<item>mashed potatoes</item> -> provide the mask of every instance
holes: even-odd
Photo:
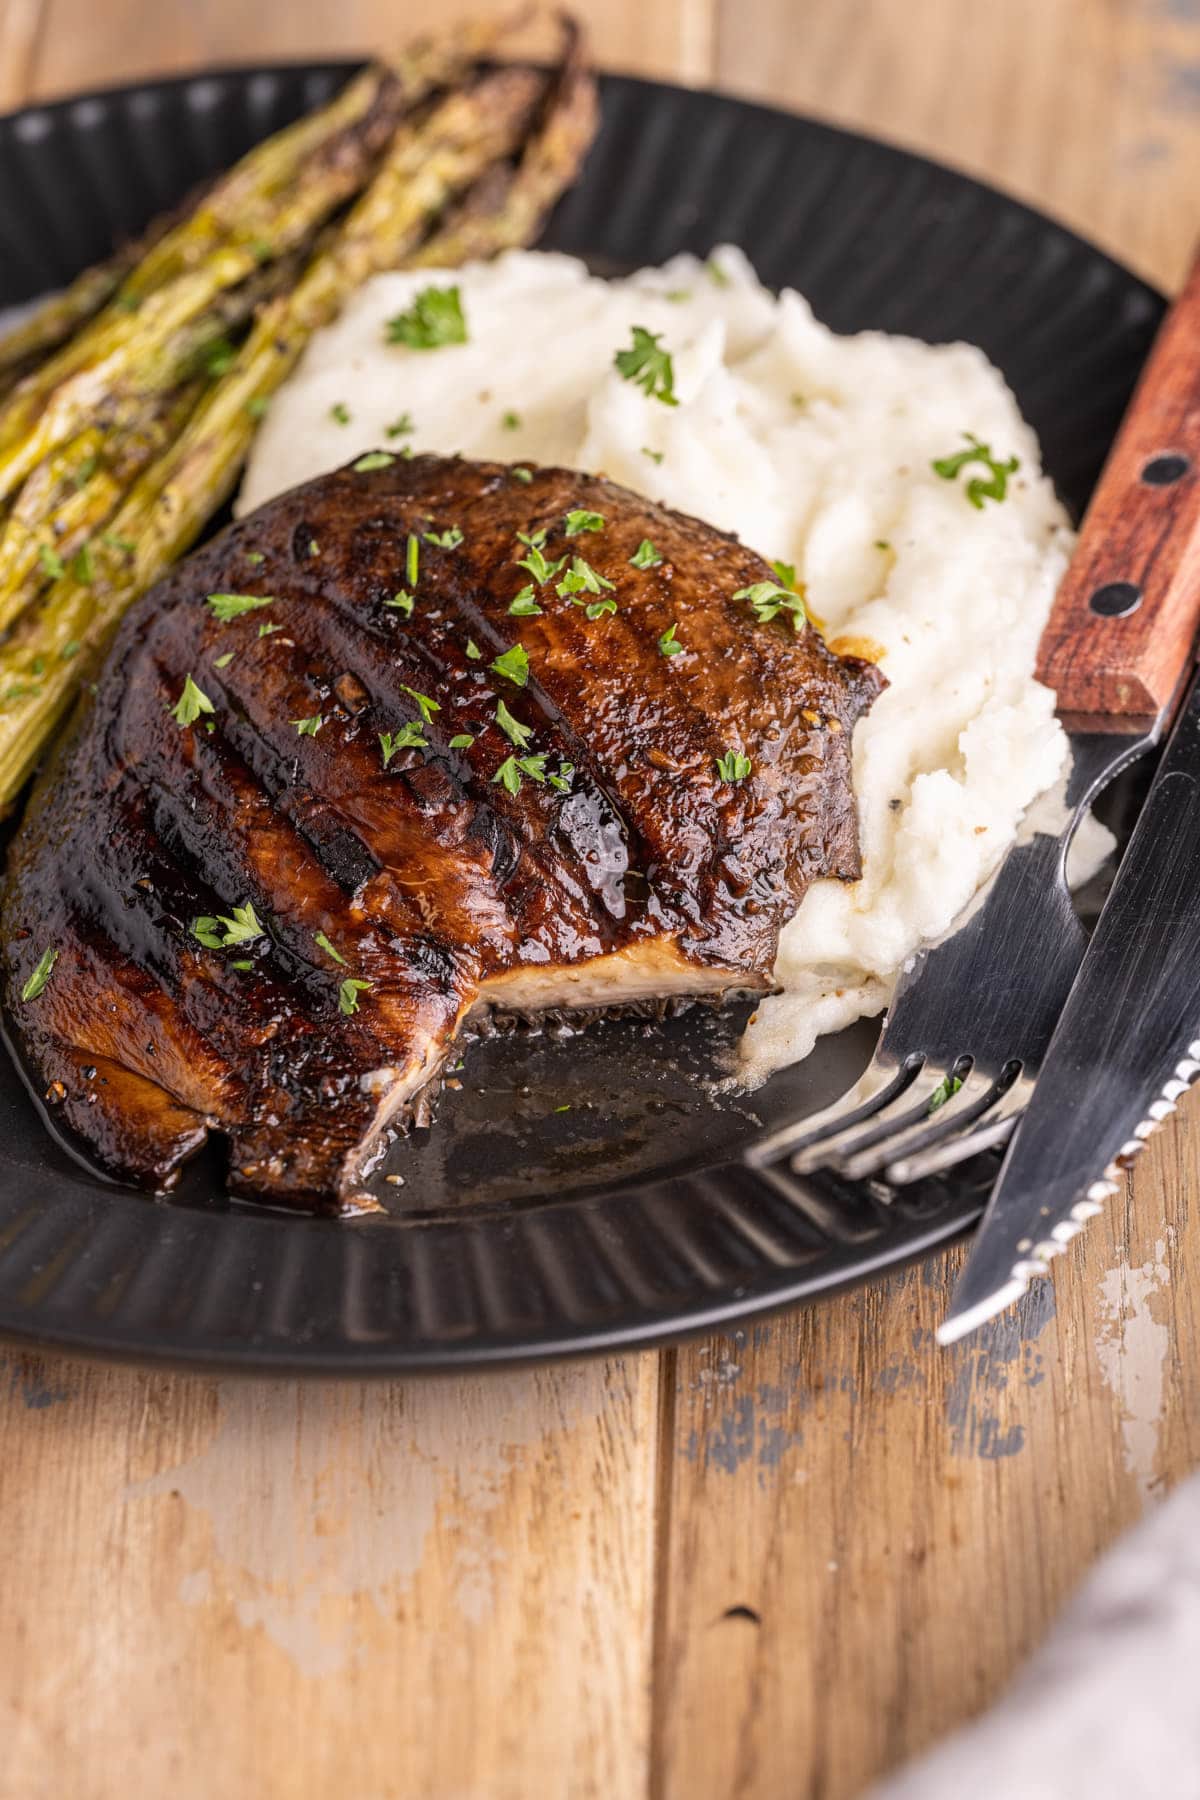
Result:
[[[899,969],[921,944],[942,934],[996,865],[1032,799],[1056,781],[1067,750],[1050,692],[1032,679],[1038,640],[1072,544],[1065,515],[1040,467],[1038,446],[1001,377],[975,347],[936,347],[874,333],[841,339],[820,326],[797,293],[768,294],[738,251],[724,248],[706,265],[687,258],[610,283],[563,256],[518,252],[447,276],[390,274],[369,282],[337,323],[316,337],[261,428],[241,497],[240,511],[376,445],[567,465],[607,476],[737,534],[767,557],[792,564],[833,647],[879,659],[891,685],[855,733],[854,762],[865,868],[859,884],[816,883],[782,936],[776,973],[784,993],[763,1002],[742,1046],[748,1080],[807,1055],[817,1036],[884,1008]],[[386,343],[385,321],[409,308],[423,286],[457,283],[469,340],[433,352]],[[613,370],[635,323],[657,333],[673,357],[678,407],[664,405]],[[978,466],[944,479],[930,465],[964,447],[968,431],[1020,466],[1002,502],[970,503],[966,484]]]

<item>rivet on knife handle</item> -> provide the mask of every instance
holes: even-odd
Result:
[[[1041,641],[1037,674],[1057,692],[1059,711],[1070,729],[1136,732],[1161,726],[1189,663],[1200,619],[1200,256],[1157,338],[1091,503],[1075,557],[1061,587]]]

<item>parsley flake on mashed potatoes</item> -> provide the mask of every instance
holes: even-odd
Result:
[[[1061,777],[1067,750],[1050,691],[1032,678],[1039,637],[1073,544],[1066,516],[1040,466],[1039,447],[1002,378],[977,347],[930,345],[874,332],[839,338],[820,325],[798,293],[765,291],[739,250],[721,248],[708,265],[686,256],[615,282],[592,277],[579,260],[526,251],[454,271],[465,335],[432,350],[389,341],[388,325],[442,279],[436,272],[382,274],[366,284],[336,323],[314,336],[297,371],[274,399],[253,451],[238,507],[241,512],[368,449],[400,448],[595,471],[738,535],[766,557],[794,567],[811,612],[836,650],[878,659],[891,684],[855,732],[854,781],[860,812],[863,876],[859,883],[816,882],[782,935],[776,971],[782,992],[762,1002],[743,1042],[743,1076],[752,1081],[808,1054],[817,1036],[884,1009],[899,970],[922,944],[943,934],[999,862],[1031,801]],[[932,467],[965,448],[968,432],[1017,469],[1008,475],[1003,499],[972,505],[966,489],[977,464],[948,479]],[[676,404],[668,405],[613,367],[637,325],[670,352]],[[387,433],[399,416],[412,428],[399,439]]]

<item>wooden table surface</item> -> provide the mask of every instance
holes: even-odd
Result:
[[[1200,1107],[1185,1104],[1121,1196],[1015,1314],[950,1352],[931,1342],[960,1252],[829,1304],[662,1354],[471,1379],[371,1385],[214,1380],[0,1353],[0,1793],[4,1800],[123,1800],[130,1786],[175,1800],[322,1800],[336,1792],[365,1800],[524,1800],[530,1795],[693,1800],[852,1795],[988,1703],[1104,1546],[1200,1457],[1200,1230],[1194,1228]],[[1008,0],[990,7],[921,0],[607,0],[588,7],[602,64],[726,87],[880,133],[987,176],[1059,215],[1170,289],[1200,227],[1200,0]],[[414,0],[176,0],[0,0],[0,106],[148,72],[247,58],[354,50],[399,37],[429,16]]]

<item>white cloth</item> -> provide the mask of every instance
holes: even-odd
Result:
[[[1098,1800],[1200,1800],[1200,1477],[1192,1477],[1107,1553],[1003,1699],[992,1710],[927,1756],[873,1790],[871,1800]]]

